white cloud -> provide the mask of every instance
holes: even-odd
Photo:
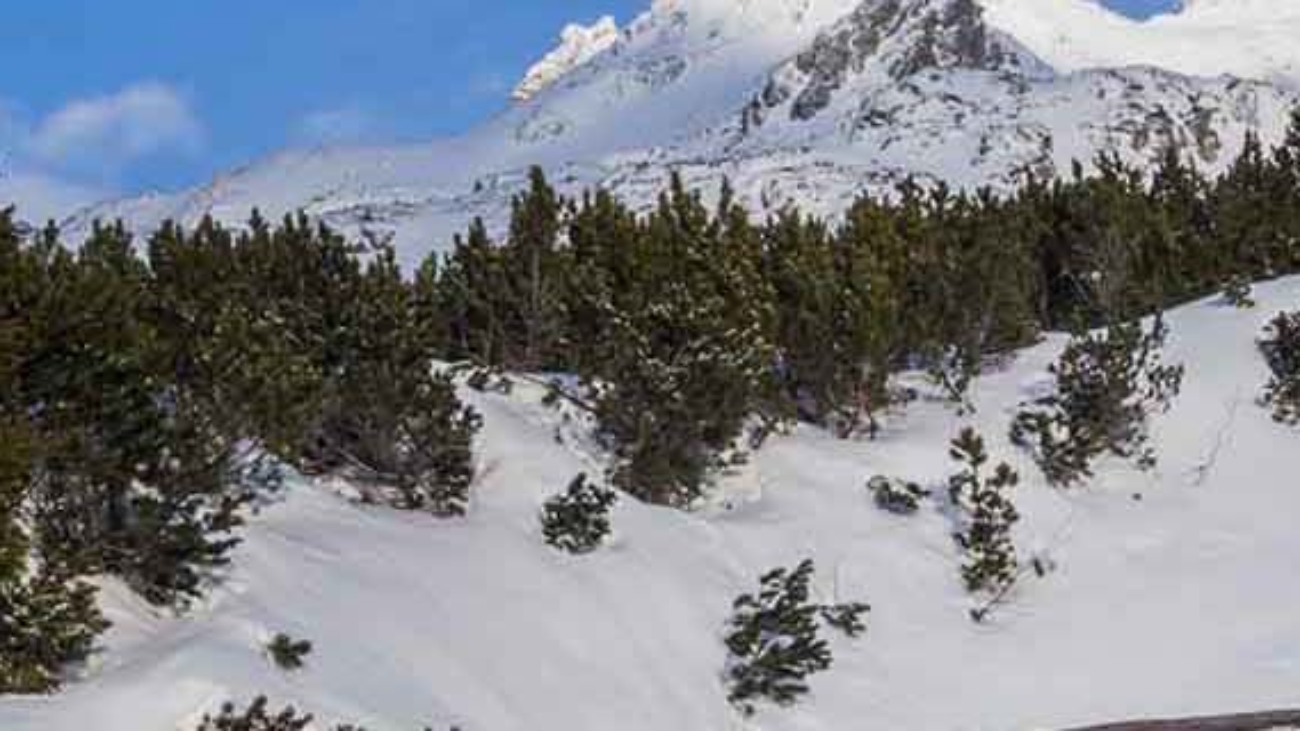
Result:
[[[146,82],[129,86],[116,93],[73,101],[48,116],[32,129],[25,146],[27,155],[44,166],[95,172],[111,176],[127,165],[140,159],[162,154],[194,155],[203,148],[206,135],[204,127],[183,96],[170,86],[155,82]]]
[[[311,145],[339,145],[360,143],[374,138],[378,132],[379,125],[375,116],[365,109],[355,106],[347,106],[338,108],[315,111],[302,118],[297,126],[296,138],[299,143]]]
[[[131,166],[154,157],[168,155],[193,156],[204,150],[207,131],[185,97],[167,84],[143,81],[110,94],[73,100],[41,119],[0,98],[0,206],[16,204],[20,217],[34,222],[61,218],[79,208],[114,194],[113,188]]]

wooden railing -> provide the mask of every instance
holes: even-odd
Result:
[[[1300,730],[1300,710],[1281,710],[1271,712],[1201,717],[1194,718],[1124,722],[1076,729],[1071,731],[1273,731],[1277,729],[1293,729]]]

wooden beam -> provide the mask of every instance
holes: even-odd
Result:
[[[1132,721],[1075,729],[1071,731],[1272,731],[1282,729],[1300,729],[1300,710],[1280,710],[1269,712],[1162,720]]]

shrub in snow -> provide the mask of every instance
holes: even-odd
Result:
[[[755,701],[764,699],[783,706],[792,704],[809,689],[805,679],[811,674],[828,669],[833,661],[830,646],[819,634],[818,618],[851,637],[860,636],[867,629],[862,617],[871,610],[867,604],[855,603],[822,606],[811,601],[809,585],[815,568],[812,560],[805,560],[793,570],[775,569],[760,578],[761,587],[757,595],[745,594],[735,601],[726,642],[729,652],[726,674],[729,700],[747,716],[755,711]]]
[[[1272,373],[1262,400],[1273,409],[1274,418],[1279,422],[1293,425],[1300,424],[1300,312],[1280,313],[1266,328],[1260,347]]]
[[[268,701],[266,697],[258,696],[247,709],[239,710],[231,703],[224,704],[216,716],[205,715],[196,731],[303,731],[314,721],[310,714],[299,714],[291,705],[276,713],[268,712]]]
[[[545,503],[541,518],[544,538],[549,545],[572,554],[584,554],[596,550],[611,531],[609,516],[610,510],[617,500],[616,493],[589,482],[585,474],[579,474],[570,484],[565,493],[553,497]]]
[[[963,526],[955,537],[965,554],[962,576],[969,591],[1001,593],[1010,588],[1016,580],[1018,564],[1011,531],[1019,516],[1007,493],[1019,483],[1018,475],[1008,464],[999,464],[989,477],[983,471],[990,460],[983,439],[972,429],[965,429],[951,445],[950,457],[962,464],[962,470],[950,478],[950,498],[963,514]]]
[[[63,668],[67,665],[85,660],[93,650],[95,639],[108,625],[97,608],[94,589],[87,584],[76,583],[42,572],[30,578],[0,576],[0,695],[11,693],[31,694],[53,692],[61,686]]]
[[[1092,460],[1107,452],[1125,458],[1135,458],[1144,469],[1155,465],[1155,453],[1149,448],[1148,415],[1155,410],[1167,410],[1181,389],[1184,367],[1163,364],[1160,354],[1169,332],[1162,318],[1157,318],[1150,332],[1137,322],[1114,325],[1101,332],[1076,335],[1051,369],[1056,381],[1055,392],[1025,407],[1014,421],[1011,433],[1012,441],[1031,450],[1051,484],[1070,485],[1091,476]]]
[[[913,515],[920,509],[920,501],[930,495],[929,491],[912,482],[881,476],[875,476],[868,483],[868,489],[873,496],[875,504],[881,509],[897,515]]]
[[[831,651],[827,642],[819,637],[817,618],[821,608],[810,600],[809,582],[814,570],[813,561],[805,560],[793,572],[778,568],[760,577],[761,589],[757,595],[745,594],[735,601],[726,644],[730,652],[726,674],[729,685],[728,699],[747,715],[754,713],[754,700],[764,699],[783,705],[790,705],[809,690],[805,680],[811,674],[828,669],[832,661]]]
[[[870,605],[857,602],[825,606],[821,608],[821,616],[827,625],[842,632],[850,638],[856,638],[864,634],[867,628],[863,617],[871,611]]]
[[[277,667],[286,671],[301,669],[305,663],[305,658],[314,650],[311,641],[297,640],[284,633],[279,633],[267,644],[266,649],[270,657]]]
[[[1256,303],[1252,296],[1252,290],[1250,282],[1245,276],[1232,278],[1224,288],[1223,295],[1224,301],[1230,306],[1240,309],[1250,309],[1255,307]]]
[[[386,375],[387,369],[381,369],[359,386],[331,416],[318,441],[322,463],[320,469],[340,472],[377,488],[366,495],[404,510],[424,510],[441,517],[461,516],[466,512],[474,474],[472,442],[481,425],[481,416],[458,399],[451,377],[414,369],[402,376]]]

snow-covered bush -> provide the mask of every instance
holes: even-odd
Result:
[[[872,610],[869,604],[857,602],[823,606],[820,613],[823,620],[827,625],[842,632],[850,638],[857,638],[866,632],[867,627],[863,617]]]
[[[275,665],[286,672],[301,669],[305,663],[305,659],[313,650],[312,642],[305,640],[297,640],[284,633],[278,633],[266,646],[267,653]]]
[[[1007,493],[1018,484],[1019,476],[1008,464],[1000,463],[989,477],[983,472],[989,457],[984,441],[973,429],[965,429],[951,445],[951,457],[962,465],[962,470],[951,477],[949,483],[951,500],[962,512],[963,525],[955,537],[965,554],[962,573],[967,589],[972,592],[1004,592],[1016,581],[1018,562],[1011,531],[1019,516]]]
[[[0,695],[11,693],[32,694],[54,692],[62,684],[64,666],[85,660],[93,650],[96,637],[108,626],[96,606],[94,589],[87,584],[71,582],[43,572],[27,579],[0,576]]]
[[[745,716],[754,713],[756,700],[767,700],[782,706],[791,705],[809,690],[806,677],[831,667],[832,655],[829,643],[820,637],[819,619],[853,639],[867,631],[863,618],[870,610],[870,606],[860,602],[820,605],[812,601],[809,587],[814,571],[813,560],[804,560],[792,571],[782,568],[771,571],[760,578],[761,587],[757,595],[745,594],[735,601],[726,642],[729,654],[725,675],[729,690],[728,698]]]
[[[545,503],[541,518],[543,535],[549,545],[572,554],[584,554],[596,550],[611,531],[609,513],[617,498],[616,493],[588,481],[586,474],[579,474],[570,484],[565,493],[552,497]]]
[[[809,583],[814,570],[813,561],[806,560],[791,572],[783,568],[774,570],[760,578],[761,588],[757,595],[745,594],[735,601],[726,644],[730,652],[726,674],[729,687],[728,699],[747,716],[755,711],[754,701],[764,699],[783,706],[792,704],[809,689],[805,679],[811,674],[828,669],[833,661],[829,644],[819,637],[817,618],[821,608],[810,599]]]
[[[1272,408],[1274,417],[1278,422],[1293,425],[1300,424],[1300,311],[1279,314],[1266,328],[1260,347],[1272,373],[1262,399],[1264,404]]]
[[[205,715],[196,731],[305,731],[314,720],[310,714],[300,714],[294,707],[289,706],[275,713],[268,711],[268,699],[260,695],[246,709],[238,710],[233,703],[226,702],[216,716]]]
[[[1055,392],[1024,407],[1012,425],[1011,437],[1014,443],[1029,448],[1052,485],[1072,485],[1092,475],[1092,462],[1106,451],[1122,458],[1136,458],[1142,468],[1154,467],[1155,453],[1149,446],[1148,417],[1152,412],[1167,410],[1180,392],[1184,367],[1164,364],[1160,355],[1169,331],[1162,318],[1157,318],[1149,332],[1136,322],[1114,325],[1101,332],[1077,334],[1050,370],[1056,381]]]
[[[929,491],[914,483],[895,478],[876,476],[867,483],[868,490],[872,495],[876,506],[885,511],[897,515],[913,515],[920,509],[920,501],[930,495]]]

